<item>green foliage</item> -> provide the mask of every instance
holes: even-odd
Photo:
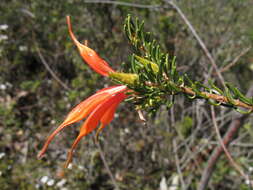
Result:
[[[170,101],[169,95],[173,95],[172,100],[174,100],[174,95],[177,94],[182,93],[186,94],[188,98],[192,99],[201,98],[206,99],[209,104],[217,106],[221,105],[234,108],[237,111],[243,114],[247,114],[253,112],[253,96],[249,99],[238,90],[235,86],[227,82],[224,91],[218,87],[209,79],[210,86],[207,86],[198,81],[192,81],[187,74],[181,75],[177,72],[176,59],[175,57],[170,57],[168,53],[163,53],[158,45],[149,32],[144,32],[144,21],[140,23],[137,17],[134,22],[129,14],[125,22],[124,29],[128,39],[130,42],[134,50],[131,60],[131,67],[130,71],[138,75],[138,82],[129,85],[135,92],[139,92],[135,102],[138,106],[138,108],[147,110],[153,114],[157,112],[158,108],[162,105],[168,105],[168,109],[173,105],[174,101]],[[247,105],[249,110],[243,110],[238,107],[238,100]],[[223,100],[219,98],[215,101],[209,97],[207,93],[222,96]],[[189,92],[187,94],[186,87],[195,93],[189,96]]]
[[[192,118],[188,116],[186,116],[182,119],[184,120],[179,124],[179,131],[183,138],[187,138],[191,133],[191,129],[192,129],[194,123]]]
[[[139,93],[140,95],[135,101],[139,108],[148,110],[150,113],[154,114],[158,109],[162,105],[168,105],[168,107],[172,106],[173,102],[171,102],[167,96],[178,92],[178,88],[175,83],[179,83],[180,80],[176,71],[175,58],[169,58],[169,55],[161,52],[160,47],[155,40],[154,40],[149,32],[144,32],[144,22],[139,23],[141,22],[136,18],[134,23],[129,14],[125,22],[124,29],[126,34],[134,49],[134,53],[131,59],[131,71],[138,75],[138,83],[137,83],[128,87]],[[167,75],[164,78],[163,74]],[[156,86],[152,85],[155,84]]]
[[[250,123],[246,123],[246,125],[245,123],[243,127],[244,127],[247,131],[251,137],[252,139],[253,137],[253,133],[252,124]]]
[[[223,181],[227,174],[231,174],[231,173],[235,174],[233,170],[231,170],[228,166],[228,162],[224,160],[220,161],[217,165],[217,172],[214,173],[214,175],[213,179],[215,183],[221,183],[219,182]]]
[[[31,92],[35,92],[37,90],[41,83],[39,80],[34,80],[36,81],[25,81],[20,84],[21,89],[31,91]]]

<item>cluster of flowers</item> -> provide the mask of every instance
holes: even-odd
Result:
[[[38,155],[38,159],[42,157],[46,151],[50,143],[57,134],[66,127],[72,124],[80,121],[86,118],[82,125],[78,136],[75,140],[68,154],[68,157],[64,167],[68,166],[72,159],[73,152],[77,145],[83,137],[89,134],[99,126],[96,133],[96,137],[103,128],[111,122],[114,117],[114,114],[120,102],[127,98],[126,92],[130,90],[124,85],[117,85],[106,88],[100,90],[82,102],[72,109],[63,122],[47,139],[42,149]],[[67,16],[67,20],[68,28],[70,36],[74,43],[77,47],[81,56],[86,63],[95,71],[103,76],[108,77],[112,73],[116,73],[108,64],[106,61],[99,57],[99,56],[96,52],[85,45],[81,44],[76,38],[72,31],[72,28],[69,16]]]

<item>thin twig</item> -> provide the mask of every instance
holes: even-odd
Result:
[[[110,177],[113,184],[115,188],[115,190],[120,190],[118,185],[111,171],[107,162],[105,158],[105,156],[104,152],[103,152],[100,144],[98,140],[97,142],[96,140],[94,141],[99,151],[100,156],[102,160],[106,170],[107,170],[107,172]],[[93,133],[93,137],[95,138],[95,136]]]
[[[240,175],[244,177],[246,181],[249,181],[249,176],[245,174],[241,168],[235,161],[232,157],[231,155],[224,144],[220,133],[219,130],[216,120],[215,112],[214,110],[214,106],[211,106],[211,113],[212,119],[216,134],[217,134],[218,140],[222,148],[230,163],[237,171]]]
[[[217,162],[218,162],[219,159],[223,152],[223,148],[221,146],[217,146],[212,153],[208,160],[207,165],[203,173],[202,174],[200,182],[198,188],[198,190],[205,190],[207,186],[209,181],[211,178]],[[231,142],[238,131],[243,121],[246,117],[244,114],[243,116],[233,120],[230,125],[228,130],[223,138],[223,142],[225,146],[228,146],[230,142]]]
[[[143,4],[131,3],[119,1],[105,0],[85,0],[84,3],[95,3],[110,4],[125,6],[133,7],[137,8],[152,9],[156,9],[161,7],[161,5],[147,5]]]
[[[215,168],[216,164],[218,161],[223,152],[224,151],[222,146],[221,145],[217,147],[216,147],[212,154],[211,155],[207,163],[207,166],[202,174],[201,180],[199,184],[198,190],[205,190],[212,175]],[[242,116],[237,118],[232,121],[227,132],[226,133],[223,138],[223,144],[226,146],[228,146],[232,141],[239,130],[242,124],[246,118],[247,117],[246,115],[242,115]]]
[[[223,152],[223,148],[221,146],[217,146],[212,153],[208,160],[207,165],[203,173],[202,172],[201,180],[198,187],[198,190],[205,190],[212,175],[215,168],[216,164],[218,161]],[[248,116],[248,115],[237,114],[232,118],[234,118],[229,126],[227,131],[223,138],[223,144],[226,146],[228,146],[232,141],[242,125],[244,121]],[[247,96],[252,96],[253,94],[253,86],[251,86],[247,93]]]
[[[251,143],[238,143],[234,142],[238,140],[237,139],[233,141],[230,145],[230,146],[239,147],[252,149],[253,148],[253,144]],[[210,141],[212,142],[208,142],[209,144],[214,145],[219,145],[219,143],[215,141]]]
[[[171,0],[163,0],[166,2],[174,8],[178,13],[181,17],[185,23],[189,28],[193,35],[196,39],[200,46],[204,52],[206,56],[209,60],[212,66],[215,70],[222,85],[225,87],[225,82],[223,77],[220,72],[218,67],[214,59],[204,43],[200,37],[197,33],[195,29],[189,20],[178,6]]]
[[[181,169],[183,169],[186,165],[184,160],[186,159],[184,158],[189,158],[190,156],[188,155],[191,155],[191,159],[189,160],[193,160],[194,164],[196,167],[196,169],[201,170],[198,160],[192,155],[195,155],[193,151],[192,151],[190,147],[192,146],[187,142],[185,141],[183,136],[182,136],[174,124],[174,127],[179,136],[180,140],[182,140],[182,142],[185,147],[186,148],[185,153],[182,157],[180,161],[180,163],[182,163]],[[178,150],[177,146],[175,146],[175,148],[174,152],[177,152]],[[174,143],[174,142],[175,141],[171,142]]]
[[[228,98],[222,95],[214,94],[206,92],[200,92],[200,94],[204,97],[206,97],[206,99],[212,99],[220,103],[225,103],[225,104],[230,102]],[[248,109],[252,112],[253,110],[253,105],[246,104],[243,102],[237,99],[232,100],[234,101],[234,105],[238,107],[242,107]],[[184,86],[179,87],[181,88],[184,93],[195,96],[196,94],[191,88]]]
[[[224,106],[229,106],[229,103],[230,105],[232,100],[233,103],[234,104],[229,107],[237,106],[235,107],[241,107],[247,109],[248,109],[248,113],[252,113],[253,111],[253,105],[251,104],[247,104],[243,102],[238,99],[231,98],[233,99],[231,100],[225,96],[219,94],[211,93],[203,91],[198,92],[198,94],[190,87],[186,86],[185,87],[183,83],[182,85],[176,87],[181,89],[182,90],[177,93],[182,93],[193,96],[193,97],[197,97],[197,94],[199,97],[197,98],[203,98],[207,100],[210,99],[214,100],[218,103]],[[148,86],[154,86],[160,88],[162,87],[154,83],[148,82],[144,83]],[[176,85],[175,83],[174,85]]]
[[[41,52],[38,46],[36,45],[38,44],[35,44],[35,48],[43,65],[44,65],[46,69],[57,82],[65,89],[69,91],[72,90],[62,81],[61,80],[58,76],[57,78],[57,76],[49,66]]]
[[[179,162],[180,162],[178,157],[176,141],[174,138],[173,143],[173,150],[175,157],[175,161],[177,169],[178,174],[182,185],[182,189],[186,189],[185,184],[183,177],[183,176],[180,166]]]
[[[220,69],[220,72],[224,72],[228,70],[237,63],[239,59],[247,53],[248,53],[251,48],[252,47],[249,47],[245,49],[236,57],[235,58],[233,61],[224,67]]]

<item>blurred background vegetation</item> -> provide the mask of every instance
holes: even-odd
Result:
[[[66,158],[66,154],[78,132],[78,126],[67,128],[56,137],[42,160],[37,160],[36,156],[48,135],[61,122],[72,107],[99,89],[111,84],[110,80],[102,77],[90,70],[83,62],[68,35],[65,18],[68,14],[72,17],[73,30],[80,41],[88,40],[89,46],[97,51],[116,70],[122,70],[129,62],[130,48],[123,31],[123,23],[127,13],[145,21],[145,29],[152,32],[164,50],[177,57],[179,72],[187,72],[194,80],[207,81],[211,65],[195,39],[176,11],[162,0],[143,0],[141,5],[153,5],[145,8],[135,7],[135,3],[141,3],[136,0],[124,0],[129,6],[110,3],[88,3],[83,0],[49,1],[27,0],[1,0],[0,5],[0,159],[0,186],[2,190],[62,189],[106,189],[115,189],[101,159],[98,148],[94,143],[91,135],[84,139],[76,151],[71,169],[67,170],[64,179],[58,175]],[[148,122],[146,126],[140,120],[134,106],[127,102],[120,106],[113,122],[103,131],[100,141],[106,159],[112,173],[120,189],[170,190],[174,189],[196,189],[208,159],[218,143],[211,119],[210,106],[201,100],[192,102],[184,97],[177,97],[175,106],[170,111],[163,108],[152,118],[146,116]],[[253,81],[253,52],[252,48],[253,36],[253,4],[251,0],[208,0],[179,0],[177,4],[191,22],[211,53],[226,80],[234,84],[242,91],[246,93]],[[229,149],[236,161],[250,175],[253,169],[253,141],[252,116],[249,116],[242,125],[239,133]],[[249,189],[245,181],[231,166],[224,155],[216,165],[216,169],[207,189]],[[220,107],[215,110],[221,133],[225,133],[235,112],[229,109]],[[210,73],[213,79],[218,78],[214,73]],[[223,69],[232,62],[230,69]]]

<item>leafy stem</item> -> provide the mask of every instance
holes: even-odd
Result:
[[[209,104],[217,106],[225,106],[230,107],[241,113],[245,114],[253,112],[253,97],[250,98],[245,96],[240,90],[230,83],[224,83],[223,89],[216,86],[212,80],[209,80],[209,85],[202,84],[201,82],[190,79],[186,73],[180,74],[177,72],[176,57],[163,52],[162,51],[159,44],[152,37],[150,33],[144,31],[144,22],[141,22],[136,18],[134,22],[129,14],[125,22],[124,29],[128,39],[133,48],[134,52],[131,57],[131,63],[128,70],[129,73],[119,73],[109,76],[117,82],[126,85],[135,92],[135,97],[130,99],[141,109],[146,109],[154,114],[161,105],[167,105],[169,109],[174,103],[174,96],[179,94],[185,94],[190,99],[205,99]],[[167,97],[169,96],[173,96],[172,98]]]

